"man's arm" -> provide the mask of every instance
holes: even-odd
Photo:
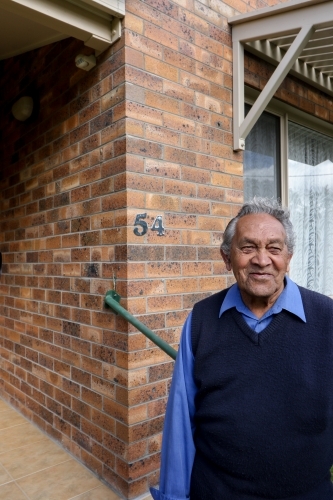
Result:
[[[192,314],[190,314],[184,325],[174,370],[165,418],[163,434],[161,463],[160,490],[150,488],[154,500],[184,500],[189,499],[191,473],[194,459],[195,451],[193,439],[194,426],[193,419],[195,410],[194,399],[197,390],[193,378],[194,360],[191,345],[191,320]]]

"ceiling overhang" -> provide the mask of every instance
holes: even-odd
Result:
[[[333,96],[333,0],[293,0],[274,7],[269,7],[228,19],[232,29],[233,53],[233,116],[234,150],[245,150],[245,139],[288,73],[290,73]],[[244,119],[244,49],[275,65],[275,70],[246,117]]]
[[[73,37],[83,41],[85,45],[94,49],[99,53],[105,50],[120,37],[120,19],[125,15],[125,0],[1,0],[0,11],[0,35],[1,44],[0,51],[0,59],[5,59],[67,37]],[[10,30],[10,26],[16,26],[15,32]]]

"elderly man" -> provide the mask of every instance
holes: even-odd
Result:
[[[333,500],[333,488],[330,479],[330,468],[333,462],[333,301],[328,297],[299,287],[286,276],[293,253],[294,235],[288,211],[272,200],[256,199],[243,206],[238,214],[228,225],[224,234],[221,251],[227,270],[232,270],[238,283],[197,303],[184,326],[167,408],[163,439],[160,490],[150,489],[155,500],[312,500]]]

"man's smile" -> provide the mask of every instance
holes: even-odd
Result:
[[[262,273],[254,272],[250,272],[249,275],[252,276],[253,276],[260,279],[261,278],[265,278],[274,276],[270,273]]]

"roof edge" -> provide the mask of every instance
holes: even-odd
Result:
[[[245,14],[241,14],[233,16],[228,19],[228,23],[231,25],[235,25],[258,19],[262,18],[266,18],[278,14],[289,11],[305,8],[314,5],[324,3],[332,3],[332,0],[290,0],[290,1],[271,7],[266,7]]]

